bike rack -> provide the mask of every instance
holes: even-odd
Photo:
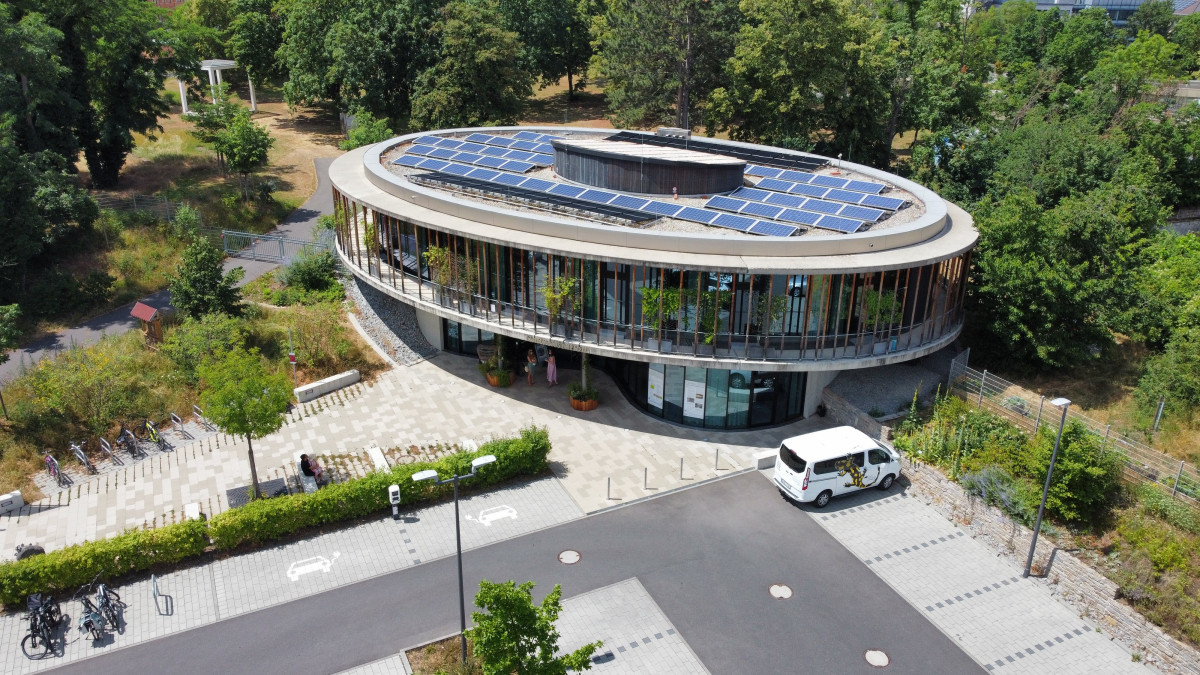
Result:
[[[205,418],[201,409],[196,405],[192,405],[192,410],[194,415],[206,430],[215,430],[209,421]]]
[[[119,459],[109,443],[106,439],[101,438],[99,441],[100,446],[107,454],[111,458],[113,462],[119,465],[123,465],[123,462]]]
[[[172,412],[170,415],[170,419],[175,431],[183,438],[187,439],[193,436],[184,429],[182,420],[178,415]]]

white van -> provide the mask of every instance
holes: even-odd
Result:
[[[900,457],[897,451],[887,443],[875,440],[853,427],[843,426],[789,438],[781,443],[774,473],[774,482],[785,496],[799,502],[812,502],[818,509],[826,506],[831,498],[871,487],[887,490],[901,473]]]

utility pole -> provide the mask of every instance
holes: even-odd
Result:
[[[288,328],[289,342],[289,358],[293,371],[294,387],[298,388],[298,379],[296,363],[296,357],[293,346],[291,327]]]

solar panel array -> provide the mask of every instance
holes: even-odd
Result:
[[[754,165],[748,165],[744,171],[748,175],[782,179],[802,184],[809,184],[820,187],[841,189],[870,194],[880,194],[888,187],[884,184],[866,181],[846,179],[833,176],[815,174],[802,171],[792,171]]]
[[[775,220],[812,226],[847,233],[854,233],[864,225],[864,221],[828,214],[821,214],[781,205],[737,198],[743,187],[728,197],[724,196],[714,197],[707,202],[706,207],[741,214],[752,215]],[[787,195],[778,195],[782,197],[790,197]]]
[[[654,215],[615,205],[606,205],[584,202],[568,197],[559,196],[554,193],[508,185],[478,178],[435,172],[436,173],[418,174],[414,177],[456,187],[491,192],[509,197],[541,202],[548,204],[635,222],[640,222],[653,219]]]
[[[643,132],[623,131],[605,138],[610,141],[621,141],[685,149],[737,158],[760,165],[780,167],[787,169],[813,170],[825,165],[827,160],[765,149],[750,149],[716,143],[711,141],[665,137]]]
[[[774,190],[768,185],[765,190],[760,182],[759,188],[739,188],[728,196],[737,198],[768,203],[779,206],[822,214],[833,215],[869,223],[877,223],[888,215],[882,210],[812,198],[786,193],[782,190]]]
[[[399,165],[420,168],[473,180],[472,186],[504,194],[509,194],[557,205],[566,205],[588,211],[605,213],[591,207],[599,205],[626,212],[635,212],[639,216],[619,215],[615,212],[605,214],[637,222],[659,217],[669,217],[765,236],[791,236],[802,230],[797,227],[777,222],[771,222],[713,210],[647,199],[619,193],[550,181],[542,179],[452,163],[433,158],[404,155],[394,162]],[[465,182],[424,173],[422,177],[442,182],[461,185]]]
[[[520,173],[526,172],[535,168],[533,163],[516,159],[509,159],[469,152],[423,145],[414,145],[409,147],[401,158],[413,156],[418,156],[473,165],[487,168]],[[398,159],[395,163],[400,163]]]

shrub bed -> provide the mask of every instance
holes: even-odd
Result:
[[[480,468],[467,487],[478,488],[492,485],[520,476],[535,475],[546,470],[551,446],[546,428],[530,426],[521,430],[519,437],[489,441],[473,452],[461,452],[433,462],[396,466],[387,472],[373,472],[362,478],[328,486],[314,493],[259,500],[214,516],[209,522],[189,521],[152,530],[134,530],[110,539],[88,542],[21,561],[0,564],[0,603],[10,608],[21,607],[29,593],[70,593],[100,574],[105,580],[202,555],[210,542],[220,551],[275,541],[303,529],[361,518],[388,508],[387,486],[399,484],[405,504],[441,499],[453,493],[450,485],[436,486],[429,482],[413,483],[412,474],[425,469],[435,469],[441,477],[469,473],[472,459],[491,453],[498,461]]]
[[[90,582],[98,575],[108,579],[146,570],[158,565],[176,563],[202,554],[209,544],[205,523],[201,521],[187,521],[151,530],[133,530],[109,539],[87,542],[23,560],[0,565],[0,603],[10,608],[22,607],[26,597],[33,593],[69,593]]]

